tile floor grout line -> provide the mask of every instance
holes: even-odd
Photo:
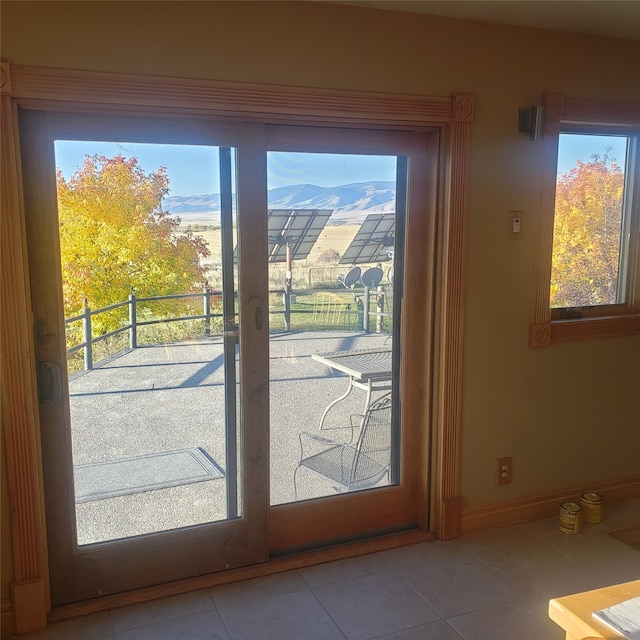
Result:
[[[341,635],[343,636],[344,640],[351,640],[343,630],[338,623],[327,609],[320,600],[312,588],[308,586],[308,589],[312,596],[329,618]],[[323,586],[322,584],[317,586]],[[332,584],[331,582],[327,584]]]
[[[156,600],[152,600],[142,603],[137,603],[123,607],[119,607],[107,610],[109,616],[110,624],[112,628],[112,634],[121,633],[143,628],[149,625],[178,620],[194,615],[211,611],[219,612],[210,594],[207,589],[201,589],[194,591],[181,594],[177,594]],[[114,624],[112,612],[132,607],[136,608],[146,604],[156,605],[164,600],[169,600],[186,596],[192,596],[205,590],[213,609],[207,609],[195,611],[190,611],[179,613],[177,615],[166,618],[162,618],[161,620],[155,619],[151,622],[147,622],[143,624],[116,630]]]
[[[218,607],[216,607],[216,609],[217,613],[229,640],[235,640],[234,636],[228,626],[222,613]],[[209,594],[212,600],[213,600],[213,596]],[[214,605],[215,607],[215,603],[214,601]]]
[[[395,568],[391,571],[405,584],[423,601],[440,617],[440,621],[446,621],[445,617],[428,599],[428,598],[419,593],[403,576],[398,573]],[[428,564],[428,562],[424,562],[423,564]]]

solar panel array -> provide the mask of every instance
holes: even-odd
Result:
[[[291,246],[291,258],[295,260],[307,258],[310,252],[329,219],[333,210],[274,209],[268,211],[268,262],[286,262],[287,245]]]
[[[291,260],[298,260],[307,258],[334,210],[308,209],[269,209],[268,214],[268,261],[273,263],[286,261],[287,245],[291,247]],[[395,239],[395,213],[369,214],[361,226],[340,260],[340,264],[364,264],[388,259],[387,250],[393,250]]]
[[[395,238],[395,213],[387,214],[369,214],[364,221],[341,259],[339,264],[358,264],[377,262],[383,251],[394,246]]]

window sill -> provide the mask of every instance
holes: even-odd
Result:
[[[565,319],[554,320],[546,324],[536,324],[530,326],[530,346],[535,347],[546,346],[562,342],[613,337],[619,337],[640,334],[640,313],[626,315],[591,318]]]

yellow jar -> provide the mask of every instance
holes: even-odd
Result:
[[[583,518],[586,523],[600,523],[602,519],[602,508],[603,498],[599,494],[593,493],[583,493],[580,497],[580,503],[582,508]]]
[[[568,534],[579,534],[581,527],[581,512],[582,510],[580,504],[572,502],[562,503],[560,507],[559,516],[559,530]]]

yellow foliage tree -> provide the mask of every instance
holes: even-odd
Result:
[[[127,299],[132,288],[138,297],[179,294],[201,290],[205,280],[205,271],[199,260],[210,255],[204,238],[189,231],[179,232],[180,219],[162,210],[161,200],[169,192],[169,180],[165,169],[161,168],[146,175],[135,158],[126,159],[121,155],[111,158],[95,155],[85,157],[81,168],[67,181],[58,169],[57,175],[58,203],[65,312],[66,317],[79,314],[86,302],[93,308],[101,308]],[[113,321],[96,319],[95,325],[99,333],[114,329]]]
[[[618,164],[609,158],[607,149],[604,156],[594,155],[591,162],[585,163],[580,161],[567,173],[560,175],[557,182],[550,298],[552,308],[604,305],[616,303],[619,268],[622,212],[624,183],[624,173]]]

